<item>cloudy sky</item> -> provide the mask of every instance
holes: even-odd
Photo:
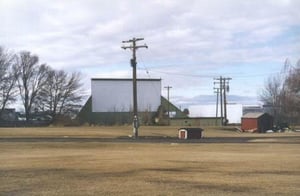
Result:
[[[90,78],[103,77],[118,78],[131,77],[131,69],[129,62],[131,51],[121,49],[122,41],[137,37],[145,38],[139,44],[147,44],[149,48],[137,50],[138,72],[138,78],[162,78],[162,86],[172,86],[170,97],[175,104],[184,106],[188,105],[205,103],[215,100],[213,78],[221,76],[226,77],[231,77],[230,85],[229,102],[252,104],[257,102],[257,97],[269,75],[279,74],[287,57],[293,65],[300,57],[300,0],[246,0],[242,1],[234,0],[150,0],[50,0],[0,0],[0,45],[15,52],[26,50],[38,55],[41,63],[46,63],[56,69],[64,69],[68,71],[79,71],[83,74],[86,91],[90,91]],[[166,96],[166,90],[162,88],[162,94]]]

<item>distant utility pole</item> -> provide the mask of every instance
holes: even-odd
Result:
[[[216,107],[216,119],[215,122],[216,120],[215,124],[217,125],[218,112],[219,98],[219,92],[220,88],[215,88],[214,86],[214,90],[217,90],[213,92],[216,93],[217,93]]]
[[[229,86],[229,80],[231,80],[231,78],[223,78],[223,84],[222,82],[223,86],[223,88],[224,94],[223,92],[224,100],[224,116],[225,124],[226,126],[228,122],[227,115],[227,103],[226,92],[229,92],[230,87]]]
[[[167,96],[168,102],[167,109],[168,111],[167,110],[168,120],[168,125],[170,125],[170,105],[169,96],[169,92],[172,87],[170,86],[165,86],[167,87],[163,87],[167,89]]]
[[[220,99],[221,113],[221,123],[223,126],[223,116],[224,118],[223,111],[223,85],[222,84],[223,80],[221,75],[219,79],[220,89]]]
[[[122,41],[122,43],[131,43],[131,45],[129,46],[122,46],[121,48],[125,49],[123,50],[130,49],[132,50],[132,58],[130,61],[130,63],[133,69],[133,109],[133,130],[134,138],[137,139],[138,137],[139,120],[138,118],[137,99],[137,86],[136,67],[137,63],[136,58],[136,50],[139,48],[148,48],[148,46],[146,44],[138,46],[136,44],[137,40],[138,41],[144,40],[144,38],[133,38],[127,41]]]
[[[231,78],[225,78],[221,76],[219,78],[215,78],[213,79],[217,81],[213,83],[215,84],[219,84],[219,88],[215,88],[213,89],[217,89],[217,99],[216,114],[216,118],[218,114],[218,96],[220,96],[220,101],[221,117],[221,121],[222,125],[226,125],[228,121],[227,116],[227,103],[226,92],[229,92],[229,80],[231,80]],[[223,108],[224,110],[224,115],[223,112]]]

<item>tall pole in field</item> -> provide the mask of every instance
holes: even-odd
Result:
[[[216,116],[217,118],[218,110],[218,97],[220,93],[220,101],[221,119],[221,124],[223,125],[227,125],[228,120],[227,117],[227,101],[226,92],[229,92],[229,80],[231,80],[231,78],[225,78],[221,76],[218,78],[213,78],[218,82],[214,82],[214,84],[219,84],[220,86],[219,88],[215,88],[213,89],[217,89],[217,99],[216,112]],[[224,108],[224,112],[223,114],[223,110]]]
[[[231,78],[223,78],[223,82],[224,96],[223,94],[224,98],[224,120],[225,120],[224,124],[227,125],[228,121],[227,116],[227,103],[226,92],[229,92],[229,80],[231,80]]]
[[[223,79],[221,75],[219,79],[220,85],[220,105],[221,109],[220,107],[221,115],[221,124],[224,125],[223,116],[224,118],[223,113],[223,86],[222,82],[223,84]]]
[[[121,48],[125,49],[123,50],[130,49],[132,50],[132,58],[130,61],[130,63],[133,69],[133,74],[132,72],[133,78],[133,134],[135,139],[139,138],[138,137],[139,120],[138,117],[137,98],[137,84],[136,67],[137,63],[136,58],[136,50],[139,48],[148,48],[148,46],[146,44],[138,46],[136,44],[137,40],[138,41],[144,40],[144,38],[133,38],[131,39],[126,41],[122,41],[122,43],[131,43],[131,45],[129,46],[122,46]]]
[[[216,122],[215,123],[217,127],[218,123],[217,124],[218,120],[217,122],[218,116],[218,109],[219,105],[218,107],[219,103],[219,92],[220,88],[213,88],[217,91],[214,92],[217,93],[216,106]]]
[[[167,110],[168,120],[168,125],[170,125],[170,105],[169,96],[169,92],[172,87],[171,86],[167,86],[165,87],[167,90],[167,95],[168,103],[167,108],[168,112]]]

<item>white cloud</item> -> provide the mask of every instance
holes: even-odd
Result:
[[[300,1],[294,0],[241,1],[231,0],[220,1],[216,0],[208,1],[201,0],[187,1],[182,0],[170,1],[126,1],[114,0],[108,1],[86,0],[82,1],[60,0],[47,1],[39,0],[0,0],[0,15],[2,26],[0,30],[0,43],[7,47],[16,51],[23,50],[28,50],[39,55],[41,60],[58,69],[83,70],[88,77],[97,76],[101,77],[109,73],[111,77],[129,76],[126,72],[131,70],[128,62],[131,57],[130,51],[124,51],[120,48],[122,40],[126,40],[135,36],[146,38],[141,44],[145,43],[149,46],[148,50],[138,50],[138,63],[139,68],[150,67],[148,71],[152,77],[163,77],[163,83],[177,87],[172,89],[175,95],[179,95],[186,91],[185,96],[193,96],[198,93],[202,93],[201,88],[207,86],[204,91],[208,92],[213,78],[201,76],[213,76],[223,74],[226,67],[226,73],[235,72],[243,73],[236,64],[243,64],[253,68],[254,74],[261,72],[262,67],[265,63],[274,65],[276,70],[286,57],[294,60],[299,58],[300,42],[298,37],[300,25]],[[149,77],[145,72],[139,71],[142,77]],[[168,68],[164,65],[173,65]],[[199,78],[192,76],[198,74]]]

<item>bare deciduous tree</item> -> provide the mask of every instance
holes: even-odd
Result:
[[[293,67],[288,60],[286,60],[284,66],[282,73],[280,75],[272,76],[267,81],[263,90],[260,95],[260,97],[264,104],[269,106],[272,110],[271,112],[275,119],[275,123],[287,122],[290,123],[296,123],[300,121],[299,117],[300,113],[300,106],[299,108],[300,102],[300,62],[299,60],[296,66],[297,67]]]
[[[261,101],[267,106],[271,108],[272,111],[271,112],[275,119],[275,121],[277,121],[279,117],[279,112],[281,104],[282,83],[282,82],[279,75],[275,75],[277,76],[270,76],[267,81],[264,88],[261,93],[260,96]]]
[[[81,102],[83,98],[82,91],[81,87],[82,85],[80,81],[81,77],[81,74],[77,72],[73,72],[72,74],[67,77],[67,82],[64,89],[63,97],[61,106],[59,112],[59,114],[64,114],[73,115],[81,106],[79,103]]]
[[[299,60],[295,67],[291,66],[288,73],[289,73],[285,81],[285,92],[284,90],[285,96],[284,95],[285,100],[284,103],[285,112],[290,120],[291,121],[295,123],[299,123],[300,121],[300,60]]]
[[[26,121],[28,122],[30,118],[34,104],[36,104],[37,98],[46,83],[49,68],[46,64],[40,65],[38,64],[39,60],[38,56],[30,54],[31,53],[26,51],[20,53],[17,68],[19,76],[17,82],[18,80],[18,87],[20,92],[20,96],[24,106],[25,112]]]
[[[34,55],[27,51],[20,52],[18,56],[4,51],[3,47],[0,47],[0,118],[2,112],[7,104],[15,102],[18,94],[23,104],[25,112],[26,121],[28,122],[32,116],[33,111],[42,112],[40,111],[46,112],[54,118],[58,115],[73,116],[81,107],[80,102],[82,101],[83,95],[81,88],[82,85],[80,81],[81,77],[80,73],[76,72],[69,74],[62,70],[58,71],[52,69],[48,66],[44,64],[40,65],[38,56]]]
[[[48,76],[46,84],[43,89],[39,97],[40,103],[40,108],[41,110],[49,112],[53,119],[58,115],[63,115],[72,116],[81,106],[79,105],[82,100],[83,96],[81,91],[80,74],[75,72],[69,75],[65,71],[61,70],[57,71],[58,70],[50,70]]]
[[[16,64],[16,57],[14,54],[7,52],[0,45],[0,119],[6,106],[16,100],[17,93],[16,84],[17,76],[15,68]]]

